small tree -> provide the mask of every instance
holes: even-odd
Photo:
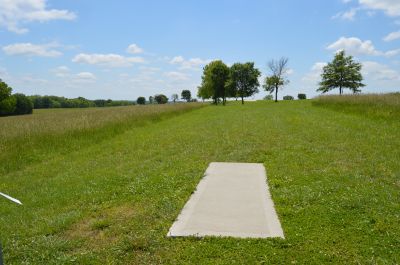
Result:
[[[229,92],[228,95],[233,97],[240,96],[243,104],[244,104],[244,97],[248,97],[253,95],[258,92],[259,83],[258,79],[261,73],[258,69],[254,67],[254,62],[248,62],[243,64],[241,63],[236,63],[231,66],[230,71],[230,77],[229,82],[227,87]]]
[[[188,102],[192,101],[191,100],[191,91],[189,90],[182,90],[181,94],[181,98],[187,101]]]
[[[168,102],[168,98],[164,95],[162,94],[158,94],[154,96],[155,100],[158,104],[164,104]]]
[[[154,97],[153,96],[149,96],[149,103],[152,104],[154,103]]]
[[[303,100],[307,99],[306,94],[302,93],[299,93],[298,95],[298,99],[301,100]]]
[[[14,97],[16,100],[16,107],[13,114],[19,115],[26,114],[32,114],[33,110],[33,102],[27,97],[23,94],[18,93],[11,96]]]
[[[288,58],[282,57],[279,61],[271,60],[268,64],[268,66],[271,72],[271,75],[266,77],[263,85],[264,89],[270,93],[273,93],[275,90],[275,102],[278,102],[277,97],[279,88],[289,83],[289,81],[286,77],[286,76],[288,69],[287,67],[288,63]]]
[[[354,61],[352,56],[346,56],[345,51],[343,50],[336,54],[332,62],[328,63],[323,69],[323,73],[321,74],[322,80],[319,84],[321,86],[316,90],[319,92],[325,93],[338,87],[340,95],[343,93],[343,89],[346,88],[350,89],[354,93],[361,92],[360,88],[366,86],[361,82],[363,79],[361,72],[362,65]]]
[[[137,104],[141,105],[145,105],[146,101],[145,97],[138,97],[136,103],[137,101]]]
[[[172,94],[171,98],[175,104],[176,100],[180,99],[179,98],[178,94]]]

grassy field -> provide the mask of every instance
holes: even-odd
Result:
[[[321,96],[312,102],[316,106],[321,106],[330,108],[339,111],[346,113],[354,113],[361,114],[367,117],[385,119],[395,119],[400,121],[400,93],[389,93],[385,94],[365,94],[343,95],[335,95]]]
[[[78,150],[94,143],[105,140],[133,127],[142,126],[150,122],[160,120],[204,105],[195,103],[193,104],[154,105],[100,108],[74,109],[43,109],[35,110],[33,115],[16,116],[12,116],[0,118],[0,162],[0,173],[5,174],[13,170],[19,169],[27,165],[35,162],[42,161],[54,155],[58,155],[59,151],[64,152],[70,152]]]
[[[0,232],[6,264],[265,264],[400,264],[400,123],[393,119],[370,119],[362,115],[355,115],[315,106],[309,101],[265,102],[248,102],[244,105],[230,103],[226,106],[208,106],[190,111],[184,110],[158,118],[162,114],[118,122],[105,123],[94,129],[85,129],[75,134],[59,134],[47,136],[39,128],[36,136],[9,137],[2,148],[11,154],[11,158],[2,153],[0,190],[20,199],[25,205],[19,206],[0,198]],[[166,238],[167,231],[196,186],[211,161],[259,162],[265,165],[272,194],[286,239],[180,238]],[[24,149],[12,150],[13,143],[21,139],[40,139],[27,146],[21,158],[14,155]],[[1,135],[22,133],[7,128],[1,117]],[[61,111],[60,124],[69,123],[69,114]],[[11,117],[14,121],[20,123],[28,117]],[[31,117],[40,122],[42,113]]]

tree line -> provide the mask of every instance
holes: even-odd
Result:
[[[241,98],[242,104],[244,104],[244,98],[252,96],[259,92],[259,79],[261,72],[255,67],[253,62],[240,63],[236,63],[229,67],[219,59],[210,63],[203,68],[203,71],[201,84],[198,88],[198,97],[203,99],[212,99],[216,105],[221,101],[225,106],[226,98]],[[335,54],[334,59],[325,66],[321,75],[322,80],[319,84],[318,92],[326,93],[334,89],[339,88],[339,94],[342,94],[345,88],[349,89],[354,93],[362,92],[360,88],[366,86],[362,82],[363,78],[361,74],[362,65],[354,61],[352,56],[346,56],[345,51],[343,50]],[[288,64],[288,58],[283,57],[278,60],[271,60],[268,64],[269,74],[264,80],[262,85],[265,91],[275,95],[275,102],[278,102],[278,93],[283,87],[289,83],[288,76],[289,71]],[[306,95],[300,92],[297,99],[306,99]],[[293,100],[294,98],[288,95],[283,98],[285,100]],[[271,99],[271,94],[264,98]]]
[[[32,100],[35,109],[56,108],[77,108],[98,107],[102,107],[123,106],[134,105],[135,103],[134,101],[124,100],[114,100],[108,99],[106,100],[102,99],[90,100],[83,97],[73,98],[71,99],[63,97],[55,96],[48,96],[32,95],[27,97]]]
[[[254,67],[254,62],[236,63],[229,67],[219,59],[210,63],[203,68],[203,72],[201,85],[198,88],[198,97],[203,99],[212,99],[216,105],[221,101],[224,106],[227,98],[241,98],[242,105],[244,102],[244,98],[250,97],[259,92],[259,78],[261,75],[261,71]],[[268,63],[270,75],[265,78],[263,88],[272,94],[275,90],[275,100],[277,102],[278,90],[289,82],[287,78],[288,68],[288,59],[283,57],[277,61],[273,60]]]
[[[169,100],[169,99],[166,95],[162,94],[157,94],[154,96],[149,96],[148,100],[147,102],[145,97],[141,96],[137,98],[136,103],[140,105],[151,104],[156,104],[154,103],[161,104],[166,104]],[[190,90],[182,90],[181,95],[181,99],[187,102],[195,102],[198,100],[192,98]],[[172,94],[171,98],[172,102],[176,102],[179,98],[178,94]]]

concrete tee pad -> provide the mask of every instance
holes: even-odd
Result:
[[[207,236],[226,236],[244,238],[257,238],[278,237],[285,238],[271,198],[266,180],[266,172],[263,164],[253,163],[228,163],[212,162],[209,166],[195,191],[168,232],[168,236],[172,237],[183,236],[194,236],[198,237]]]

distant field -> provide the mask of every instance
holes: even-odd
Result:
[[[364,115],[372,118],[395,119],[400,120],[400,93],[389,93],[385,94],[366,94],[344,95],[335,95],[321,96],[312,102],[316,106],[321,106],[326,107],[346,113],[352,112]]]
[[[390,118],[371,119],[361,115],[314,106],[312,101],[295,101],[275,102],[259,101],[242,105],[229,102],[227,106],[207,106],[189,105],[180,110],[165,106],[170,112],[161,118],[158,113],[150,118],[129,118],[124,122],[102,124],[98,119],[113,121],[124,115],[115,109],[113,114],[102,112],[91,117],[92,110],[61,111],[59,116],[53,113],[40,113],[31,117],[18,117],[0,118],[0,131],[11,143],[13,138],[27,137],[22,121],[30,120],[35,143],[20,144],[16,151],[8,144],[6,154],[0,156],[1,172],[0,190],[21,200],[25,205],[19,206],[0,198],[0,233],[6,264],[327,264],[400,264],[400,122]],[[211,161],[232,162],[256,162],[265,164],[273,198],[285,235],[286,239],[182,238],[166,238],[168,230],[198,183],[208,165]],[[96,129],[86,129],[85,121],[92,121]],[[52,126],[49,138],[44,124]],[[76,133],[63,133],[73,127],[78,129]],[[48,115],[48,122],[40,121],[41,115]],[[65,117],[78,123],[71,127]],[[151,113],[160,111],[143,108]]]

